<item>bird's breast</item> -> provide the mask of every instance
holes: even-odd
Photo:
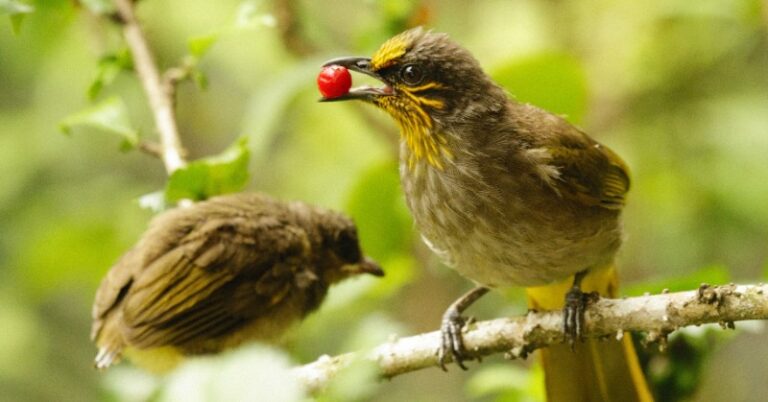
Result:
[[[458,154],[445,169],[436,169],[427,163],[408,164],[408,149],[404,146],[401,150],[400,174],[408,205],[425,242],[443,261],[464,276],[476,282],[490,287],[507,286],[530,286],[541,285],[564,279],[577,272],[610,261],[620,245],[621,237],[618,219],[597,219],[580,217],[579,212],[559,203],[558,195],[542,186],[536,186],[526,181],[524,173],[510,171],[498,161],[483,159],[484,163],[470,156]],[[488,166],[497,162],[500,166]]]

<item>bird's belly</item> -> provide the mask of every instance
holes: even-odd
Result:
[[[515,286],[538,286],[562,280],[577,272],[610,263],[621,243],[621,232],[618,216],[588,216],[563,209],[550,209],[547,214],[531,210],[531,204],[517,196],[498,197],[489,192],[461,186],[440,185],[441,181],[424,178],[418,183],[407,177],[403,184],[409,189],[407,200],[419,230],[428,246],[447,264],[469,279],[488,287]]]
[[[508,227],[497,227],[498,231],[475,230],[463,236],[439,242],[441,248],[454,268],[462,275],[480,284],[491,287],[518,286],[538,286],[562,280],[580,271],[609,263],[619,246],[619,237],[598,235],[574,239],[567,235],[550,237],[545,239],[525,235],[528,230],[515,230],[514,226],[524,226],[510,219]]]

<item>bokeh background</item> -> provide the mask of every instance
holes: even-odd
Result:
[[[165,378],[155,378],[124,364],[103,375],[90,368],[95,349],[88,339],[91,301],[102,274],[139,236],[154,212],[139,206],[139,197],[162,189],[167,178],[160,162],[138,151],[120,152],[121,138],[98,129],[75,127],[65,136],[58,127],[65,118],[115,95],[124,99],[130,124],[147,140],[156,136],[140,85],[132,73],[104,70],[124,49],[116,26],[93,13],[105,4],[98,1],[35,0],[24,3],[35,8],[21,20],[0,17],[0,401],[235,400],[235,394],[255,400],[293,400],[295,389],[279,368],[384,342],[394,334],[409,335],[437,329],[441,312],[471,284],[438,263],[418,240],[403,201],[396,172],[397,129],[386,115],[360,104],[319,104],[314,80],[323,59],[344,55],[370,55],[385,38],[417,24],[448,33],[474,53],[486,70],[518,99],[558,112],[622,155],[632,168],[633,184],[626,213],[627,240],[619,259],[625,295],[694,288],[700,283],[759,282],[768,279],[768,2],[760,0],[404,1],[242,1],[193,2],[178,0],[139,2],[139,14],[161,66],[169,67],[195,52],[187,43],[213,45],[194,60],[209,84],[204,91],[187,82],[178,93],[178,117],[183,141],[192,159],[218,154],[242,136],[248,137],[250,178],[245,188],[344,210],[356,219],[365,249],[389,271],[385,280],[364,278],[335,287],[323,308],[302,324],[281,348],[252,347],[215,359],[198,361]],[[768,394],[768,340],[764,322],[739,323],[735,332],[703,327],[676,333],[663,354],[654,347],[643,350],[643,360],[659,400],[760,401]],[[427,369],[378,384],[368,366],[345,373],[320,400],[429,401],[542,401],[541,372],[534,359],[512,363],[499,357],[472,364],[470,371]],[[489,296],[471,310],[480,319],[525,312],[522,292],[512,289]],[[0,2],[0,15],[14,10],[10,2]],[[100,93],[91,85],[99,76],[104,81]]]

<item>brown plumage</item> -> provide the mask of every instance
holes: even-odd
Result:
[[[383,275],[381,269],[361,253],[354,223],[341,214],[299,202],[283,203],[261,194],[239,194],[216,197],[187,207],[170,210],[156,217],[134,248],[127,252],[110,270],[97,291],[93,308],[92,338],[100,349],[94,364],[99,368],[105,368],[116,362],[127,349],[138,362],[146,361],[150,369],[161,371],[172,367],[181,356],[220,352],[249,340],[273,341],[277,339],[293,324],[318,307],[325,296],[329,286],[349,276],[364,273]],[[154,359],[146,354],[153,351],[167,356]]]
[[[335,59],[325,64],[338,64],[381,80],[385,88],[361,87],[326,102],[357,99],[375,105],[392,116],[401,130],[400,175],[408,206],[426,243],[444,262],[480,286],[457,301],[445,313],[442,324],[443,344],[439,352],[441,366],[451,357],[463,368],[462,322],[461,312],[490,288],[513,286],[531,287],[532,307],[562,309],[565,301],[565,337],[579,338],[587,291],[598,291],[607,296],[615,296],[616,282],[611,266],[622,241],[621,213],[630,184],[628,168],[616,154],[558,116],[531,105],[517,102],[487,76],[471,54],[445,35],[416,28],[400,34],[385,42],[371,58],[359,57]],[[601,395],[573,392],[574,400],[649,400],[649,394],[635,358],[628,364],[621,353],[634,353],[631,347],[614,356],[625,369],[627,386],[605,387],[606,372],[585,371],[585,377],[597,379],[591,390],[606,391]],[[579,384],[567,383],[559,389],[577,389]],[[584,370],[614,366],[600,363]],[[610,392],[616,389],[625,389],[622,395]],[[547,377],[548,385],[559,380]],[[568,281],[568,287],[556,285]]]

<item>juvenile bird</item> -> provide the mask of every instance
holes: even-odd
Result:
[[[137,244],[114,265],[103,280],[95,296],[91,337],[98,347],[95,366],[104,370],[125,355],[139,365],[160,372],[170,370],[186,356],[215,353],[251,340],[276,341],[290,327],[319,306],[331,285],[351,276],[366,273],[382,277],[383,269],[362,254],[355,225],[350,219],[339,213],[299,202],[284,203],[261,194],[249,193],[215,197],[188,207],[172,209],[156,217]]]
[[[400,127],[400,176],[408,205],[425,243],[449,265],[479,285],[449,307],[442,319],[443,344],[438,353],[442,368],[451,356],[463,369],[462,311],[493,287],[527,286],[531,308],[565,309],[564,331],[571,342],[579,338],[588,291],[615,297],[617,284],[613,262],[622,240],[620,215],[630,183],[628,169],[618,155],[559,117],[529,104],[518,103],[486,75],[472,55],[445,35],[416,28],[397,35],[384,43],[371,57],[346,57],[329,61],[326,65],[338,65],[379,79],[384,87],[362,87],[325,101],[358,100],[370,103],[391,115]],[[629,336],[621,342],[587,342],[571,352],[566,344],[543,350],[548,396],[550,400],[581,401],[618,400],[651,400]]]

